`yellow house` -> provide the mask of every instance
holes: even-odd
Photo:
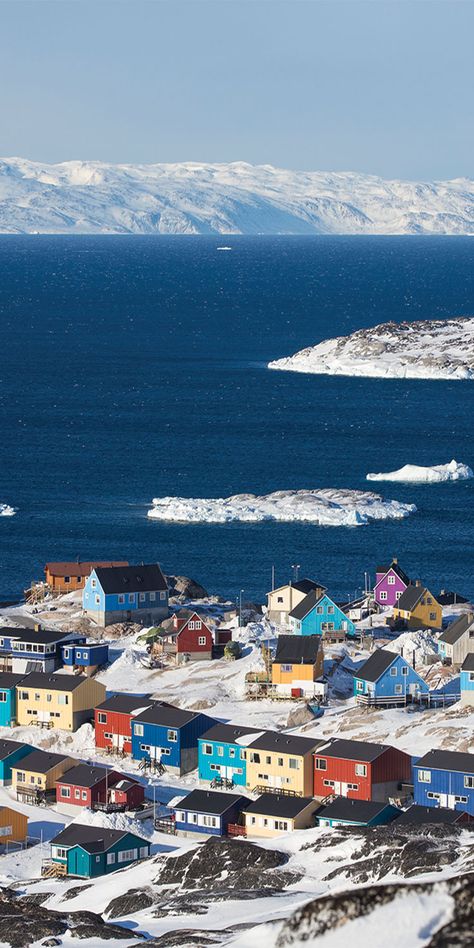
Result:
[[[302,580],[289,583],[267,593],[267,615],[270,620],[278,624],[287,625],[289,620],[288,617],[290,612],[304,599],[309,592],[315,591],[318,597],[324,594],[326,588],[317,582],[307,579]]]
[[[5,844],[10,842],[23,843],[26,841],[28,829],[28,819],[24,814],[7,806],[0,806],[0,844]]]
[[[249,744],[245,750],[246,768],[246,787],[253,791],[257,788],[259,792],[264,792],[268,788],[282,789],[296,795],[310,797],[313,793],[313,753],[324,741],[280,732],[266,731]]]
[[[315,682],[323,675],[323,645],[320,635],[290,635],[278,635],[276,654],[272,666],[272,682],[279,694],[310,697],[315,696],[318,691]],[[324,693],[324,688],[321,684],[322,693]]]
[[[393,618],[402,620],[407,623],[409,628],[418,629],[423,628],[442,629],[442,608],[430,591],[418,581],[413,585],[409,585],[402,594],[393,612]]]
[[[17,725],[36,725],[40,726],[75,731],[84,723],[92,719],[94,708],[105,700],[106,690],[104,685],[89,677],[64,674],[33,672],[26,676],[17,687]]]
[[[34,750],[15,764],[12,768],[12,788],[16,793],[17,799],[29,803],[43,802],[47,797],[49,792],[55,801],[56,787],[56,782],[67,771],[77,764],[76,760],[65,755],[39,750]]]
[[[259,798],[251,803],[243,813],[244,824],[247,837],[259,837],[274,838],[298,829],[305,829],[315,826],[314,813],[321,805],[311,797],[303,797],[280,796],[274,793],[263,793]]]

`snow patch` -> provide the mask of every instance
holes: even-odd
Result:
[[[422,466],[407,464],[398,470],[385,473],[368,473],[366,479],[369,481],[385,481],[419,483],[435,483],[469,479],[474,476],[472,469],[467,465],[460,463],[453,459],[450,463],[442,465],[437,465],[424,467]]]
[[[9,505],[1,502],[0,507],[0,516],[8,517],[13,516],[17,513],[16,509]]]
[[[419,630],[417,631],[408,631],[402,634],[385,646],[387,650],[394,652],[402,656],[411,663],[414,657],[416,666],[423,664],[427,664],[438,652],[437,642],[429,630]]]

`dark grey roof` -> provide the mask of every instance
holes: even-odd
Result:
[[[45,751],[35,749],[14,766],[22,770],[45,774],[62,762],[68,759],[68,755],[62,754],[52,753]]]
[[[372,682],[376,682],[381,676],[390,666],[397,657],[400,657],[396,653],[384,648],[378,648],[362,666],[354,673],[354,677],[360,679]]]
[[[37,631],[33,629],[25,628],[0,627],[0,636],[20,641],[44,644],[53,644],[67,638],[72,633],[68,632],[62,632],[50,630],[41,630]],[[85,638],[83,634],[78,633],[78,637]]]
[[[25,674],[17,674],[6,672],[0,672],[0,690],[4,690],[13,689],[21,681],[25,678]]]
[[[197,789],[192,791],[173,808],[198,812],[215,814],[220,815],[224,813],[231,807],[236,805],[245,810],[250,801],[247,797],[237,794],[215,791]]]
[[[432,769],[462,773],[474,775],[474,754],[453,751],[439,750],[435,749],[430,751],[421,758],[414,762],[414,766],[426,769]]]
[[[296,619],[303,619],[317,604],[321,600],[322,596],[318,590],[312,590],[290,611],[289,616]]]
[[[259,729],[254,728],[241,725],[224,724],[218,723],[205,732],[199,739],[205,741],[216,741],[224,743],[236,743],[239,738],[248,735],[261,733]]]
[[[52,844],[66,847],[70,847],[78,845],[89,853],[97,853],[104,852],[120,840],[129,835],[147,845],[149,841],[138,835],[127,830],[117,830],[72,823],[66,827],[56,836],[51,841]]]
[[[50,674],[41,672],[32,672],[25,676],[22,682],[22,687],[44,689],[52,691],[67,691],[71,692],[75,690],[84,682],[90,680],[85,676],[65,673],[61,674],[55,673]]]
[[[463,636],[470,626],[474,625],[474,621],[473,617],[467,614],[463,614],[453,621],[439,637],[439,641],[440,641],[453,645]]]
[[[396,608],[405,611],[412,611],[426,592],[427,592],[426,588],[422,585],[409,585],[403,592],[398,601]]]
[[[138,709],[143,708],[152,703],[151,695],[147,694],[139,695],[134,695],[126,693],[117,693],[109,697],[95,708],[99,710],[128,714]]]
[[[469,653],[466,657],[461,667],[461,671],[474,671],[474,653]]]
[[[270,815],[268,816],[293,819],[303,810],[312,803],[317,809],[317,802],[311,797],[301,797],[281,796],[275,793],[263,793],[245,809],[247,812],[255,814]]]
[[[293,635],[279,635],[277,641],[277,645],[274,663],[308,664],[312,665],[316,660],[321,644],[321,637],[318,635]]]
[[[391,570],[408,586],[410,584],[410,580],[408,576],[404,571],[399,565],[398,562],[392,560],[392,561],[389,565],[377,566],[376,569],[376,574],[380,574],[383,573],[384,575]]]
[[[90,788],[94,786],[105,778],[107,771],[106,767],[98,766],[94,766],[80,763],[69,770],[56,782],[62,783]]]
[[[17,751],[18,749],[26,747],[31,751],[34,749],[31,746],[22,742],[14,741],[5,739],[0,740],[0,760],[4,760],[13,753]]]
[[[327,742],[318,739],[280,732],[270,731],[266,731],[248,745],[249,750],[263,750],[279,752],[285,754],[290,754],[303,755],[316,749]]]
[[[353,760],[363,762],[372,762],[385,752],[390,749],[388,745],[354,740],[338,739],[334,739],[325,747],[320,747],[317,752],[317,756],[321,756],[347,760]]]
[[[443,588],[436,597],[439,604],[444,606],[447,605],[460,604],[464,604],[469,602],[468,598],[454,591],[449,591]]]
[[[465,819],[466,815],[463,811],[440,807],[424,807],[419,805],[413,804],[396,819],[396,828],[400,825],[416,824],[439,823],[453,824]]]
[[[316,812],[317,819],[326,819],[346,821],[364,824],[367,823],[376,817],[386,808],[393,811],[393,815],[396,815],[397,809],[386,802],[368,801],[343,797],[337,797],[337,798]]]
[[[310,591],[320,589],[324,590],[327,588],[322,584],[307,578],[302,579],[291,583],[292,586],[299,591],[308,594]]]
[[[107,594],[130,592],[159,591],[166,591],[168,587],[164,576],[158,564],[147,564],[134,566],[97,568],[95,572],[103,591]]]
[[[139,714],[134,716],[134,720],[138,722],[150,723],[178,729],[182,727],[198,716],[202,712],[196,711],[186,710],[169,705],[165,705],[160,703],[152,703]]]

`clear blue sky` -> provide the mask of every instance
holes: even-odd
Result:
[[[5,0],[0,5],[0,154],[49,161],[77,158],[124,162],[245,160],[299,169],[357,170],[392,176],[430,179],[473,175],[474,4],[470,2],[410,0],[364,2],[329,0],[116,0]]]

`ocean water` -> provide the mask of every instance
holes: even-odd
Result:
[[[0,518],[0,599],[15,598],[32,578],[40,578],[47,559],[125,558],[132,562],[159,561],[167,572],[191,575],[217,594],[262,600],[270,584],[273,564],[277,583],[286,581],[297,563],[302,574],[319,578],[338,598],[354,594],[378,562],[396,554],[412,577],[421,577],[436,593],[442,585],[474,596],[474,557],[473,481],[427,486],[366,483],[366,472],[396,469],[406,463],[443,464],[453,457],[474,467],[474,382],[401,381],[315,376],[268,371],[265,363],[323,339],[384,321],[474,314],[474,242],[468,238],[354,238],[76,237],[0,237],[0,317],[2,348],[0,379],[1,458],[0,499],[19,508],[16,517]],[[258,493],[295,488],[340,487],[367,489],[373,486],[386,497],[416,503],[419,512],[402,521],[387,521],[356,528],[322,528],[306,523],[171,524],[152,521],[145,516],[154,496],[218,497],[246,491]],[[229,254],[215,250],[224,243],[233,247]]]

